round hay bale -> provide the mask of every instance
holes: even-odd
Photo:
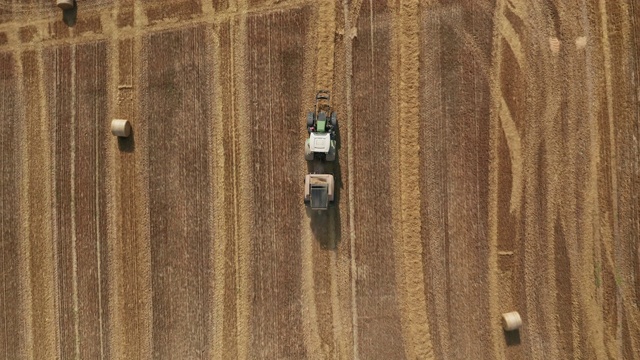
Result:
[[[120,137],[128,137],[130,134],[131,130],[131,126],[128,120],[118,119],[116,119],[112,121],[111,126],[111,131],[113,135]]]
[[[74,6],[74,0],[57,0],[57,5],[60,9],[65,10],[72,9]]]
[[[522,326],[522,320],[518,312],[516,311],[512,311],[514,312],[510,312],[502,314],[502,325],[505,331],[510,331],[518,329]]]

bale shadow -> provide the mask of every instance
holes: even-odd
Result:
[[[131,153],[134,152],[135,148],[135,131],[132,125],[130,133],[131,134],[127,137],[117,137],[118,145],[118,149],[123,152]]]
[[[72,27],[77,23],[77,12],[78,6],[77,1],[74,0],[74,6],[70,9],[61,11],[63,12],[63,21],[67,26]]]
[[[515,346],[520,345],[521,342],[519,330],[514,330],[512,331],[504,331],[503,330],[506,343],[507,346]]]
[[[313,235],[319,243],[322,249],[335,250],[341,241],[340,197],[341,191],[343,187],[340,164],[340,153],[338,150],[340,147],[340,136],[338,130],[336,133],[336,159],[332,162],[324,162],[320,160],[307,161],[307,174],[314,173],[324,173],[333,174],[334,178],[334,201],[326,211],[312,211],[307,206],[307,215],[310,219],[310,225]]]

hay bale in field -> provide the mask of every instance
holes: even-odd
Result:
[[[74,6],[74,0],[57,0],[57,5],[60,9],[65,10],[72,9]]]
[[[111,124],[111,131],[114,136],[123,137],[128,137],[130,134],[131,130],[131,126],[128,120],[120,119],[114,119]]]
[[[510,331],[518,329],[522,326],[522,320],[518,312],[514,311],[502,314],[502,325],[505,331]]]

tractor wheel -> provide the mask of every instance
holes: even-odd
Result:
[[[331,145],[328,153],[326,154],[325,159],[325,160],[329,162],[333,162],[335,160],[336,154],[335,142],[333,139],[331,142]]]
[[[314,159],[314,153],[311,151],[310,146],[309,140],[307,139],[305,143],[305,160],[308,161],[313,161]]]
[[[313,112],[309,112],[307,115],[307,128],[309,128],[313,126],[314,120],[314,114]]]
[[[337,116],[336,112],[332,112],[330,120],[330,122],[334,130],[337,128]]]

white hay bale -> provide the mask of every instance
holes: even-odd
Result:
[[[74,0],[57,0],[57,5],[60,9],[65,10],[66,10],[70,9],[74,7]]]
[[[522,320],[518,312],[514,311],[502,314],[502,325],[505,331],[510,331],[518,329],[522,326]]]
[[[116,120],[112,120],[111,127],[111,131],[113,135],[120,137],[128,137],[130,134],[131,130],[131,126],[128,120],[120,119],[114,119]]]

